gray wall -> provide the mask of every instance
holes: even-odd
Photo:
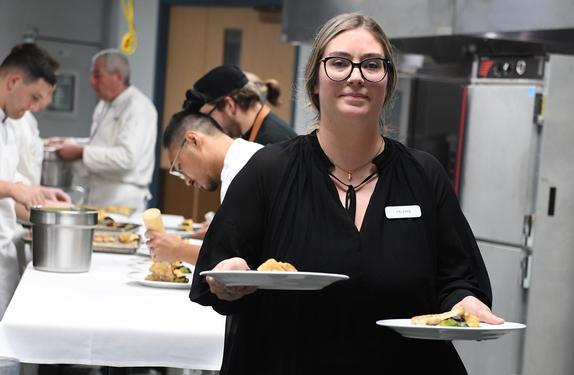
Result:
[[[134,2],[135,23],[138,40],[138,46],[136,52],[129,57],[132,74],[131,77],[132,84],[139,89],[150,98],[153,99],[154,84],[156,57],[156,39],[158,27],[158,20],[159,0],[140,0]],[[128,30],[128,26],[122,11],[120,1],[112,1],[110,12],[110,21],[109,34],[106,40],[106,45],[116,48],[120,43],[123,36]]]
[[[308,57],[311,51],[311,43],[302,43],[298,45],[297,64],[297,77],[295,77],[295,89],[293,93],[295,100],[293,107],[293,118],[294,130],[299,134],[307,134],[309,130],[309,126],[313,121],[316,115],[316,112],[313,107],[309,105],[309,101],[306,95],[304,73]]]
[[[23,29],[22,25],[23,21],[23,2],[12,0],[0,0],[0,55],[2,59],[8,54],[13,45],[21,40]]]

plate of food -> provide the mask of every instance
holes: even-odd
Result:
[[[394,319],[380,320],[376,322],[377,324],[394,330],[405,337],[411,338],[433,340],[473,340],[478,341],[496,339],[508,333],[526,328],[526,325],[520,323],[508,322],[498,325],[487,324],[479,322],[477,317],[467,312],[461,306],[445,313],[416,316],[410,319]]]
[[[288,290],[319,290],[337,281],[350,279],[347,275],[327,273],[311,272],[299,272],[295,267],[288,263],[284,262],[279,262],[274,259],[269,259],[255,270],[241,271],[204,271],[199,274],[202,276],[211,276],[227,286],[255,286],[261,289]]]
[[[139,284],[150,287],[178,289],[189,289],[191,282],[191,277],[193,272],[192,268],[179,262],[175,262],[171,263],[167,262],[153,262],[149,269],[149,273],[141,272],[134,272],[130,273],[130,277]]]
[[[182,233],[190,235],[194,232],[198,230],[202,227],[202,223],[195,223],[192,219],[186,218],[185,218],[176,226],[166,226],[165,229],[169,232],[173,232],[177,233],[181,235]]]

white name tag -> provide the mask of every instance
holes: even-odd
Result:
[[[416,205],[410,205],[406,206],[389,206],[385,207],[385,213],[387,218],[389,219],[412,218],[416,218],[421,217],[421,211],[420,206]]]

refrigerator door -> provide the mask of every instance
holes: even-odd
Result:
[[[528,320],[525,349],[524,375],[553,374],[574,374],[574,328],[572,322],[574,315],[574,149],[572,142],[574,138],[574,103],[572,99],[574,83],[574,56],[550,55],[550,75],[548,85],[548,94],[544,111],[544,138],[542,143],[536,218],[534,229],[532,273],[532,284],[529,291]]]
[[[492,311],[507,321],[525,323],[526,294],[522,287],[523,270],[526,260],[526,254],[519,248],[491,244],[479,241],[478,244],[488,270],[492,285],[494,299]],[[468,371],[469,375],[508,375],[521,373],[522,353],[524,338],[524,331],[510,333],[498,339],[478,342],[474,341],[455,341],[455,346]]]
[[[464,149],[460,199],[462,208],[477,238],[497,242],[519,246],[523,244],[523,224],[525,215],[532,213],[534,197],[534,170],[538,146],[537,126],[533,122],[536,88],[532,86],[506,83],[504,84],[473,84],[468,87],[468,110]]]

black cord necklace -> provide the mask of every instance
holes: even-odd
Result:
[[[345,203],[345,208],[348,214],[354,223],[356,212],[356,191],[360,190],[364,186],[369,182],[377,175],[378,171],[374,171],[366,177],[363,181],[358,184],[354,186],[349,184],[347,184],[342,181],[330,171],[329,175],[343,185],[347,187]]]

